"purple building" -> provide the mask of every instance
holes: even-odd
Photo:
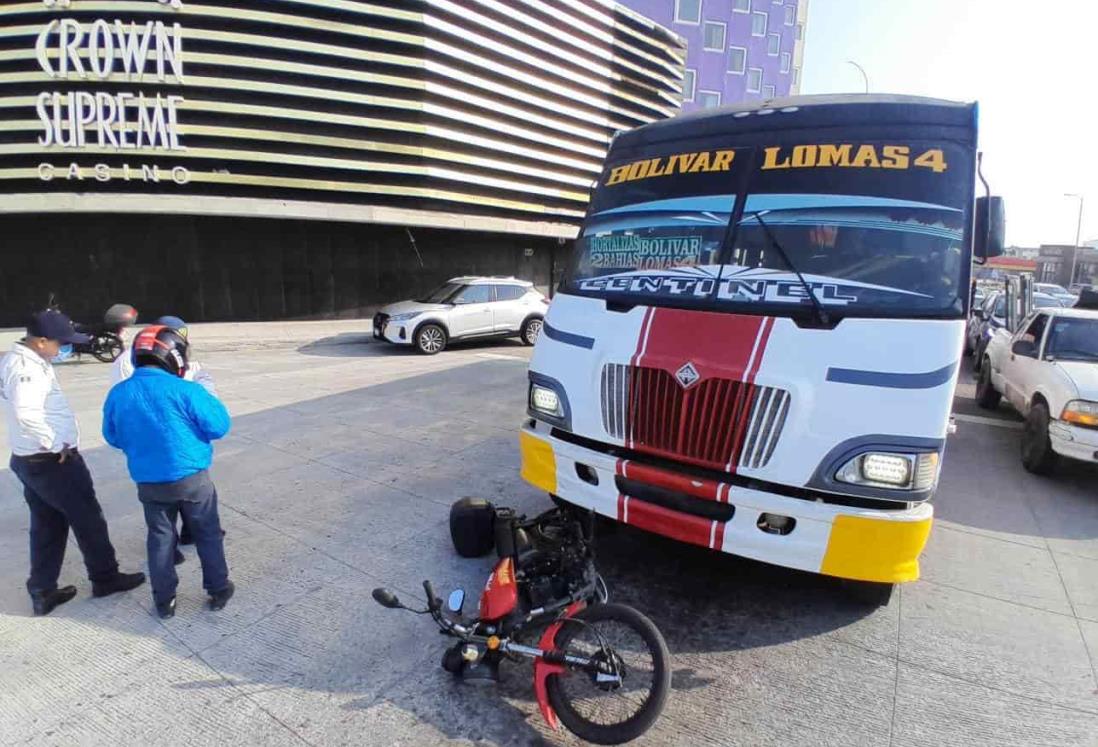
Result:
[[[679,34],[686,40],[688,49],[683,89],[684,111],[754,99],[762,99],[787,96],[799,91],[808,0],[618,0],[624,5]]]

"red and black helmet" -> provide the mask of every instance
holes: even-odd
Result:
[[[133,344],[133,358],[135,366],[154,364],[174,375],[182,377],[186,374],[188,359],[188,344],[186,338],[177,331],[167,326],[156,325],[143,328],[135,338]]]

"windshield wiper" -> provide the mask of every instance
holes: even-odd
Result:
[[[807,294],[815,312],[816,319],[821,326],[830,326],[830,317],[814,293],[810,285],[802,274],[793,263],[784,249],[774,236],[767,224],[762,220],[762,216],[770,210],[752,212],[750,216],[755,219],[763,229],[766,236],[772,246],[778,252],[789,269],[796,275]],[[741,226],[746,218],[740,220]]]

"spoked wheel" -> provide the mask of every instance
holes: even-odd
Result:
[[[556,647],[567,655],[588,660],[588,668],[571,667],[563,673],[550,676],[547,681],[547,697],[563,725],[582,739],[599,744],[620,744],[637,738],[651,727],[664,708],[670,687],[670,656],[662,635],[649,619],[633,608],[616,604],[595,604],[564,623],[556,637]]]
[[[95,339],[93,343],[93,356],[101,362],[110,363],[115,361],[124,351],[124,345],[120,337],[112,333],[107,333]]]
[[[528,346],[532,346],[536,344],[538,338],[543,328],[543,321],[537,318],[533,318],[526,321],[523,325],[521,331],[521,338],[523,343]]]

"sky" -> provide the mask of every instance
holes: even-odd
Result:
[[[1080,200],[1063,196],[1065,192],[1084,195],[1084,207],[1081,242],[1098,238],[1098,99],[1093,78],[1098,66],[1098,0],[1056,0],[1044,3],[1017,3],[1000,0],[809,0],[801,94],[864,91],[864,80],[850,59],[865,68],[871,92],[913,94],[980,103],[980,148],[984,153],[983,171],[994,193],[1005,197],[1008,244],[1031,247],[1044,243],[1074,244]]]

